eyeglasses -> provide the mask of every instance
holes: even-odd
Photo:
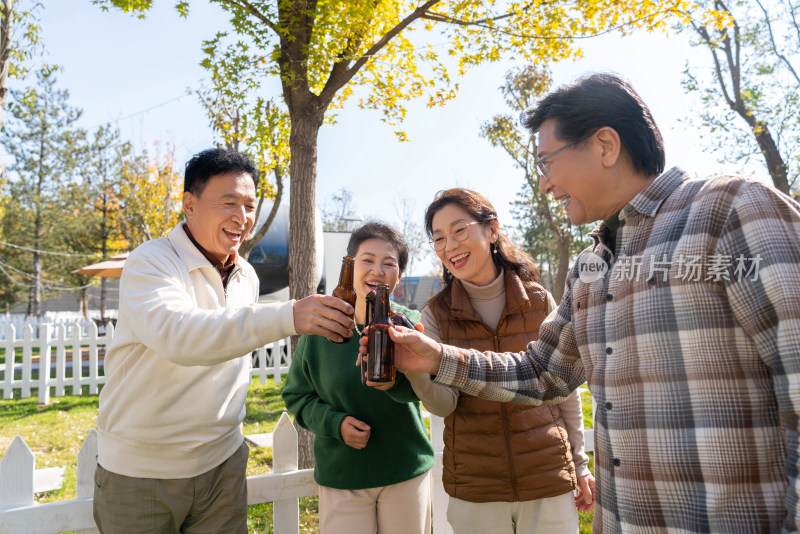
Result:
[[[594,132],[592,132],[564,145],[555,151],[540,159],[537,157],[534,158],[536,167],[540,174],[548,179],[550,178],[549,163],[555,156],[564,150],[576,144],[585,140],[593,135]]]
[[[458,242],[462,242],[468,239],[470,226],[480,223],[477,221],[470,222],[460,222],[452,226],[450,232],[437,233],[429,243],[435,251],[442,251],[446,246],[448,238],[451,237]]]
[[[434,250],[439,251],[443,250],[446,246],[448,238],[451,237],[458,242],[464,242],[469,236],[469,227],[480,222],[477,221],[473,221],[468,223],[464,222],[457,223],[452,227],[450,232],[437,233],[429,243]]]

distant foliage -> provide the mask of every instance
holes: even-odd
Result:
[[[562,204],[539,192],[540,177],[535,164],[536,149],[536,137],[520,125],[518,117],[522,111],[535,104],[536,100],[546,94],[552,82],[549,71],[545,67],[529,66],[509,71],[500,89],[511,114],[498,114],[481,126],[481,136],[485,138],[495,147],[503,149],[521,172],[524,181],[514,206],[514,214],[527,251],[535,260],[542,274],[543,280],[559,302],[563,294],[570,260],[589,244],[587,226],[573,226]]]
[[[183,218],[181,205],[183,190],[183,179],[175,164],[174,150],[168,144],[162,149],[159,144],[155,144],[153,153],[145,150],[138,156],[125,161],[121,172],[120,189],[120,201],[122,205],[123,232],[131,249],[148,240],[165,236]]]
[[[800,26],[800,3],[796,0],[716,0],[701,2],[698,10],[688,13],[690,24],[679,27],[694,34],[694,44],[712,61],[709,69],[699,68],[693,60],[687,61],[683,82],[686,90],[699,96],[699,103],[686,122],[701,126],[709,149],[714,150],[722,162],[731,163],[744,167],[751,163],[767,170],[775,187],[786,193],[797,190],[800,171]]]

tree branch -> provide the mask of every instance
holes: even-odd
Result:
[[[11,0],[2,0],[0,7],[0,16],[2,16],[2,21],[0,21],[0,113],[2,113],[7,91],[7,80],[10,68],[11,56],[12,10]]]
[[[513,13],[508,13],[494,17],[490,17],[473,21],[466,21],[435,12],[422,14],[422,19],[464,26],[484,26],[489,23],[505,19],[513,16]],[[521,9],[521,11],[527,11],[532,7],[533,3],[531,2]]]
[[[694,20],[691,24],[706,44],[711,52],[715,67],[716,76],[722,92],[727,104],[733,109],[735,108],[735,101],[730,97],[723,75],[720,62],[716,52],[717,46],[711,39],[706,28],[702,26],[695,25]]]
[[[508,36],[525,39],[540,40],[581,40],[590,39],[611,33],[636,24],[642,21],[649,19],[658,14],[683,13],[680,11],[672,8],[642,16],[601,31],[589,34],[561,36],[559,35],[535,35],[518,33],[508,30],[495,28],[482,23],[475,22],[470,25],[475,26]]]
[[[797,20],[795,12],[794,7],[791,1],[787,1],[789,11],[792,21],[792,25],[794,29],[798,39],[798,43],[800,43],[800,25]]]
[[[271,29],[281,40],[283,39],[275,23],[260,11],[247,0],[219,0],[220,2],[229,4],[249,13],[258,19]]]
[[[441,0],[429,0],[416,9],[388,32],[352,65],[335,78],[330,76],[323,90],[320,94],[320,100],[324,103],[330,103],[338,90],[349,82],[368,60],[384,47],[396,36],[412,23],[423,15],[427,9],[438,3]]]
[[[733,42],[731,40],[727,28],[723,29],[722,34],[723,49],[727,60],[735,102],[743,110],[744,104],[741,94],[741,87],[740,36],[739,27],[732,13],[727,7],[722,0],[715,0],[715,7],[720,8],[728,14],[733,22],[734,34]]]
[[[351,56],[357,52],[364,36],[363,34],[349,41],[340,54],[340,60],[333,65],[329,76],[329,80],[336,80],[345,75],[350,64]],[[379,0],[371,0],[372,5],[371,8],[373,14]],[[368,27],[372,20],[371,17],[364,26]]]
[[[800,85],[800,77],[791,64],[786,56],[780,53],[777,48],[771,22],[767,11],[760,0],[755,0],[758,5],[764,14],[767,27],[773,52],[781,61],[785,63],[799,85]],[[792,14],[792,18],[794,19],[794,13],[790,3],[790,10]]]
[[[240,252],[246,260],[249,256],[250,252],[261,240],[266,234],[275,218],[281,203],[284,186],[283,176],[277,164],[273,168],[276,184],[276,194],[269,214],[264,224],[255,232],[251,231],[245,239],[240,248]],[[260,215],[260,211],[265,197],[262,196],[259,201],[258,211],[256,217],[256,222]]]
[[[284,2],[279,2],[279,11],[280,25],[288,30],[288,34],[293,38],[289,40],[281,40],[279,61],[284,98],[291,113],[303,108],[315,107],[315,103],[307,100],[313,97],[309,89],[307,64],[309,45],[313,33],[315,18],[316,0],[307,0],[303,2],[292,2],[289,9],[280,9]],[[296,102],[297,97],[307,102]]]

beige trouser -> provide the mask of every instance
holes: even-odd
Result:
[[[239,449],[223,463],[207,472],[192,478],[174,479],[153,479],[128,477],[107,471],[98,465],[95,474],[94,517],[100,532],[107,534],[247,534],[247,510],[246,467],[249,450],[244,442]]]
[[[520,502],[502,502],[474,503],[450,497],[447,513],[447,518],[455,534],[527,534],[531,533],[552,534],[576,534],[578,530],[578,517],[572,491],[559,496]]]
[[[320,530],[321,534],[429,534],[431,530],[430,505],[430,471],[409,480],[388,486],[358,490],[342,490],[319,486]]]

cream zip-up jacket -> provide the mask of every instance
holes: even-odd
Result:
[[[98,463],[110,472],[133,477],[169,479],[194,477],[216,467],[232,455],[243,441],[240,424],[244,416],[252,349],[294,334],[293,301],[273,304],[257,304],[259,281],[253,267],[239,257],[225,289],[217,271],[190,240],[180,222],[167,237],[149,241],[136,248],[127,258],[121,279],[119,316],[114,337],[106,353],[104,363],[106,383],[101,392],[98,420]]]

